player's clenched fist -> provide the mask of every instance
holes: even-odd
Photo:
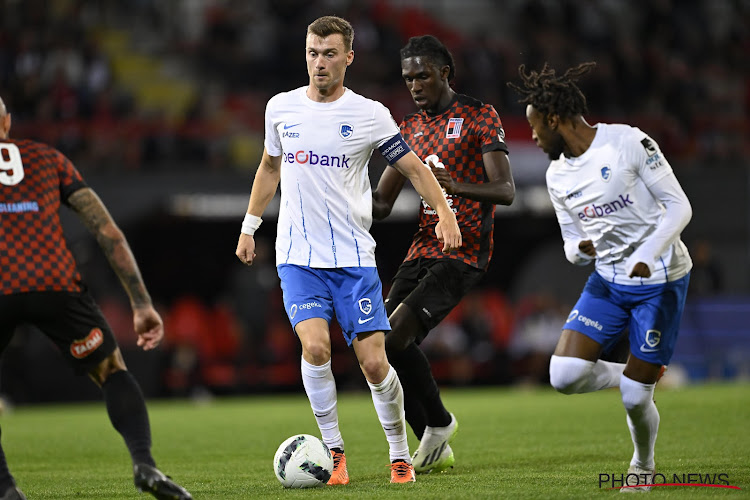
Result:
[[[448,253],[461,247],[462,243],[461,233],[455,218],[450,221],[446,221],[440,220],[436,226],[436,236],[439,241],[443,243],[443,253]]]
[[[236,251],[236,255],[243,264],[252,265],[254,259],[256,255],[255,252],[255,245],[254,236],[242,233],[241,232]]]

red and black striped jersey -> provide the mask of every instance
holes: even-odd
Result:
[[[57,150],[44,144],[28,140],[0,140],[0,269],[3,295],[37,291],[78,291],[82,290],[81,279],[74,259],[65,242],[59,212],[60,205],[75,191],[86,186],[80,174],[69,160]]]
[[[402,135],[415,153],[424,161],[430,155],[437,155],[456,182],[473,184],[487,182],[482,155],[486,152],[498,150],[508,152],[504,139],[505,135],[499,115],[492,105],[484,104],[469,96],[458,94],[446,110],[434,116],[422,111],[406,116],[400,126]],[[435,212],[423,199],[419,214],[419,227],[404,261],[412,260],[419,257],[456,259],[479,269],[486,269],[489,264],[493,249],[494,211],[496,205],[446,194],[446,199],[456,215],[462,235],[463,244],[461,248],[447,255],[442,253],[442,244],[436,239],[435,230],[438,218]]]

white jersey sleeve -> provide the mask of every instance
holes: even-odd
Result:
[[[396,135],[401,135],[398,127],[387,108],[379,103],[375,103],[373,110],[373,121],[372,144],[372,149],[378,149],[389,140],[393,138]]]
[[[278,114],[275,111],[275,105],[283,98],[283,94],[279,94],[268,101],[266,108],[264,123],[265,133],[264,147],[269,155],[273,157],[281,156],[282,152],[281,140],[279,132],[274,121],[274,117]]]
[[[657,264],[657,259],[672,245],[689,222],[692,216],[692,208],[688,199],[673,173],[669,173],[651,185],[649,189],[665,208],[664,214],[654,231],[642,243],[626,261],[626,271],[629,275],[637,263],[642,262],[648,265],[652,274]]]

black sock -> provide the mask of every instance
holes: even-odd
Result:
[[[426,425],[426,416],[418,395],[418,389],[415,385],[411,372],[411,367],[409,362],[409,358],[405,351],[388,350],[387,355],[390,363],[396,371],[402,386],[404,394],[404,405],[405,415],[407,422],[412,429],[417,438],[421,441]]]
[[[451,417],[444,405],[440,396],[440,392],[436,382],[432,374],[429,362],[423,351],[419,347],[416,343],[412,343],[405,350],[409,359],[409,363],[413,368],[414,385],[426,416],[427,425],[434,427],[443,427],[449,425],[451,421]]]
[[[421,440],[426,425],[437,427],[449,426],[452,418],[442,402],[437,384],[432,375],[429,362],[423,352],[416,343],[411,343],[405,350],[398,353],[389,353],[389,359],[399,375],[404,391],[405,408],[407,421],[414,431],[416,436]]]
[[[101,386],[109,417],[115,429],[121,434],[130,453],[133,463],[143,463],[156,466],[150,451],[151,445],[151,435],[148,415],[143,394],[137,382],[130,372],[123,370],[111,374]]]
[[[15,482],[10,472],[9,471],[4,452],[0,444],[0,494],[4,493],[10,488],[15,487]]]

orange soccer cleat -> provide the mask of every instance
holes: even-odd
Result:
[[[391,464],[391,483],[407,483],[416,481],[413,465],[404,460],[394,460]]]
[[[331,448],[331,452],[333,456],[333,462],[334,464],[331,476],[327,484],[330,485],[346,485],[350,481],[346,464],[346,458],[342,449],[338,448]]]

